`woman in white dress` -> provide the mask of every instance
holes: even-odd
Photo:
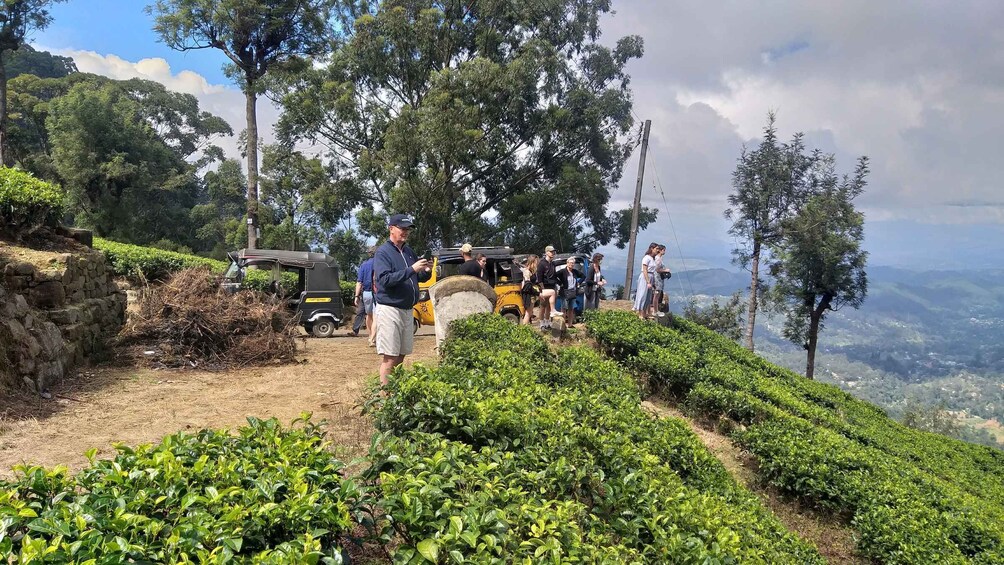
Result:
[[[636,295],[632,310],[636,312],[640,319],[645,319],[648,312],[648,308],[651,302],[655,273],[655,257],[656,251],[659,247],[657,243],[651,243],[648,248],[642,261],[641,270],[638,281]]]

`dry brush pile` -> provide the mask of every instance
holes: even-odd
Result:
[[[229,294],[220,287],[219,277],[206,268],[193,268],[177,272],[161,286],[146,288],[141,294],[138,311],[131,312],[126,326],[118,338],[121,345],[141,345],[147,351],[154,351],[155,360],[166,366],[188,366],[212,369],[238,368],[253,365],[292,361],[295,351],[295,321],[281,299],[263,293],[246,290]]]

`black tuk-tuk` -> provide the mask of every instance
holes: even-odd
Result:
[[[244,249],[228,254],[231,264],[224,277],[223,287],[236,291],[244,281],[249,266],[269,273],[269,289],[284,296],[290,309],[295,310],[298,320],[303,327],[317,337],[330,337],[343,322],[343,309],[338,267],[334,258],[324,253],[255,249]],[[283,273],[295,274],[296,282],[293,290],[283,290]]]

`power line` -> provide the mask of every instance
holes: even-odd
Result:
[[[661,179],[653,159],[652,165],[653,171],[660,195],[661,195],[676,245],[687,280],[690,291],[690,296],[696,295],[693,289],[692,281],[682,251],[675,228],[664,191],[661,183]],[[682,280],[679,282],[682,295],[686,290],[683,286]]]

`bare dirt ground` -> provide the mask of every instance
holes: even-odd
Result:
[[[0,476],[10,476],[13,464],[28,463],[48,466],[65,465],[74,470],[86,465],[85,451],[97,447],[100,458],[114,454],[113,441],[132,445],[157,442],[163,437],[179,431],[194,431],[204,428],[236,428],[246,423],[246,416],[275,417],[287,424],[304,411],[313,413],[313,420],[327,419],[329,437],[337,446],[336,451],[346,461],[366,453],[374,430],[367,418],[361,416],[360,407],[368,383],[375,382],[379,360],[374,348],[367,347],[366,337],[347,337],[341,330],[331,339],[308,339],[297,355],[303,364],[252,368],[240,371],[213,372],[101,366],[83,370],[79,377],[67,380],[53,390],[53,400],[17,394],[0,397]],[[418,362],[435,363],[435,336],[424,329],[415,339],[415,354],[407,358],[407,364]]]

